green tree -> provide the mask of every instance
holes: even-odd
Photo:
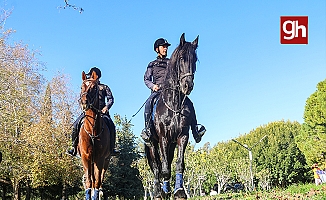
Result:
[[[270,172],[271,178],[271,184],[274,186],[279,186],[284,187],[294,183],[306,182],[307,178],[307,170],[308,170],[305,157],[296,144],[294,139],[299,133],[301,126],[298,122],[282,121],[278,121],[276,122],[272,122],[264,126],[259,127],[251,133],[250,132],[252,140],[256,138],[256,141],[250,144],[253,144],[265,135],[268,137],[262,141],[260,145],[257,145],[256,149],[253,149],[254,157],[254,161],[256,165],[257,169],[257,173],[263,170]]]
[[[131,129],[132,124],[125,118],[121,118],[120,115],[115,115],[115,123],[117,127],[118,145],[121,151],[120,156],[116,158],[111,158],[107,176],[103,186],[108,192],[108,196],[117,196],[121,199],[138,199],[142,197],[144,193],[139,171],[137,168],[137,162],[140,157],[140,153],[135,150],[137,145],[135,141],[136,138],[132,132]]]
[[[310,96],[306,101],[305,109],[304,114],[304,122],[301,129],[300,134],[296,138],[297,143],[299,147],[306,157],[309,165],[310,165],[316,162],[322,164],[326,168],[326,122],[326,79],[317,84],[317,90],[312,94]]]

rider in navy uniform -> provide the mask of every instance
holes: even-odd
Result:
[[[107,85],[100,83],[99,79],[101,78],[101,71],[97,67],[93,67],[93,69],[92,67],[87,75],[86,73],[86,75],[88,79],[91,75],[93,71],[94,71],[98,77],[99,97],[99,109],[103,112],[101,113],[109,117],[108,118],[104,117],[105,121],[109,128],[111,137],[110,140],[111,151],[111,155],[114,156],[118,155],[120,153],[115,149],[116,133],[115,126],[109,114],[109,110],[112,106],[114,102],[114,99],[112,93],[110,89]],[[72,144],[73,148],[67,151],[67,153],[73,156],[76,156],[77,152],[77,148],[79,139],[79,130],[81,126],[82,119],[83,119],[85,115],[84,111],[77,119],[73,124],[73,130],[71,135],[72,139]],[[107,103],[105,103],[105,99],[107,99]]]
[[[155,41],[154,46],[154,50],[157,54],[157,58],[149,63],[146,71],[144,75],[144,81],[146,86],[151,90],[151,94],[149,98],[148,98],[146,102],[144,114],[145,122],[145,127],[142,132],[141,136],[144,141],[146,145],[151,146],[151,140],[150,123],[152,111],[152,104],[154,99],[159,95],[162,83],[164,82],[166,70],[167,65],[169,61],[169,58],[167,58],[167,54],[168,48],[171,44],[169,44],[167,40],[163,38],[160,38]],[[191,127],[193,136],[196,142],[199,143],[206,130],[204,126],[201,126],[198,131],[199,124],[197,124],[197,121],[194,108],[192,103],[188,97],[189,106],[192,111],[193,119],[191,123]]]

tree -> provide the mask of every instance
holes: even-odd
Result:
[[[1,121],[0,122],[0,139],[0,150],[3,154],[3,161],[0,167],[0,176],[3,184],[10,182],[14,189],[14,199],[19,199],[19,188],[20,184],[27,176],[26,168],[24,168],[25,161],[25,152],[21,147],[23,143],[20,137],[24,129],[30,125],[32,121],[36,118],[35,113],[39,102],[38,97],[44,79],[40,73],[43,65],[37,58],[38,54],[36,51],[31,51],[28,46],[21,43],[9,44],[9,39],[13,31],[9,29],[9,30],[0,29],[0,114]],[[7,16],[7,12],[3,10],[5,18],[0,20],[2,24]]]
[[[257,171],[258,172],[265,170],[270,173],[271,177],[271,184],[274,186],[285,187],[291,184],[296,183],[305,182],[307,179],[307,172],[308,170],[305,157],[296,144],[294,138],[300,133],[301,126],[298,122],[282,121],[272,122],[264,126],[259,127],[253,131],[251,136],[255,138],[260,138],[265,135],[267,135],[267,138],[263,140],[261,144],[257,146],[255,151],[256,153],[254,159],[256,163]]]
[[[125,118],[121,118],[120,115],[115,115],[115,123],[117,126],[118,145],[121,151],[120,156],[116,158],[112,158],[109,165],[108,174],[104,183],[103,182],[103,186],[108,192],[108,196],[117,196],[121,199],[138,199],[143,196],[144,192],[139,172],[137,168],[137,162],[140,157],[139,153],[135,151],[137,145],[134,140],[136,139],[131,130],[132,124]]]
[[[60,197],[60,191],[64,188],[66,184],[71,184],[80,179],[82,175],[80,168],[80,163],[68,156],[64,154],[69,140],[66,133],[70,130],[70,125],[72,122],[72,115],[71,111],[73,107],[71,92],[66,89],[68,84],[66,76],[62,74],[58,74],[47,85],[43,99],[41,99],[41,105],[39,111],[39,117],[28,127],[24,129],[20,138],[24,141],[22,146],[26,153],[25,158],[28,162],[25,163],[26,171],[28,171],[28,177],[27,179],[31,181],[31,186],[35,188],[40,188],[58,185],[58,189],[55,193]]]
[[[326,152],[326,92],[326,79],[317,84],[317,89],[314,93],[310,95],[306,102],[304,114],[304,122],[301,129],[300,134],[296,138],[297,143],[299,147],[306,157],[309,165],[311,165],[316,162],[318,163],[322,163],[326,169],[326,158],[325,160]]]

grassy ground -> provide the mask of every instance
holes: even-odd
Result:
[[[265,191],[258,191],[250,193],[232,193],[224,194],[213,196],[200,197],[192,198],[190,199],[207,200],[222,200],[227,199],[234,200],[238,199],[251,200],[326,200],[326,185],[321,185],[317,186],[313,184],[306,184],[304,185],[295,185],[291,186],[285,190],[277,189],[272,190],[267,192]]]

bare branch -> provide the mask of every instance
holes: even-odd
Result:
[[[71,8],[75,10],[76,10],[80,11],[78,12],[81,13],[85,10],[83,8],[67,3],[70,1],[68,0],[64,0],[65,4],[64,6],[59,6],[58,8],[62,9]]]

